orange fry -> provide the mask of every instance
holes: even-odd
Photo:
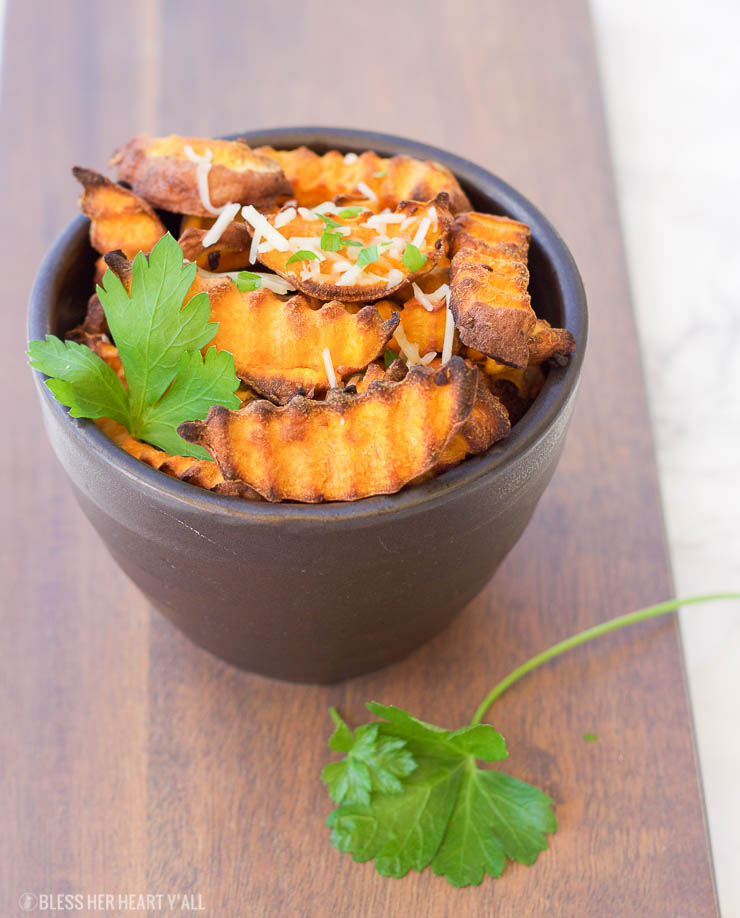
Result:
[[[325,401],[314,401],[299,396],[280,409],[266,401],[255,401],[237,412],[215,406],[204,421],[187,422],[179,427],[179,434],[211,451],[226,478],[243,481],[269,501],[287,500],[317,502],[324,500],[353,500],[378,494],[393,493],[437,464],[448,442],[470,414],[476,393],[476,373],[459,358],[454,358],[441,371],[415,366],[401,382],[374,381],[362,396],[333,389]]]
[[[231,202],[263,205],[281,195],[291,195],[291,189],[280,167],[275,160],[256,154],[245,142],[173,136],[153,138],[141,133],[116,152],[109,163],[117,166],[119,179],[129,182],[134,191],[155,206],[177,213],[209,217],[215,214],[205,206],[198,185],[198,164],[188,156],[188,146],[196,156],[212,156],[207,182],[212,207],[217,208]]]
[[[114,183],[104,176],[92,170],[73,166],[72,173],[84,188],[79,201],[79,207],[83,214],[90,218],[90,243],[100,254],[119,249],[131,259],[140,251],[149,252],[166,231],[162,222],[147,202],[128,189]]]

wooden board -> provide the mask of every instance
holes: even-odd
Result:
[[[584,2],[429,1],[377,7],[342,3],[67,2],[58,4],[11,0],[7,14],[2,113],[4,315],[0,385],[4,426],[0,571],[5,655],[1,673],[0,914],[16,915],[20,893],[187,893],[199,895],[212,916],[611,916],[711,916],[716,906],[676,622],[663,619],[574,652],[516,686],[491,713],[512,749],[509,771],[550,791],[561,827],[535,868],[510,867],[502,879],[458,892],[428,873],[389,881],[331,849],[323,820],[331,807],[319,780],[330,727],[325,711],[332,702],[358,723],[368,698],[399,704],[425,719],[455,727],[469,718],[481,697],[512,665],[577,629],[672,594],[651,438],[614,193],[589,14]],[[26,297],[43,251],[76,208],[72,164],[102,167],[113,148],[139,130],[204,134],[301,122],[370,127],[439,144],[489,167],[530,196],[559,227],[583,271],[592,309],[592,337],[576,415],[558,473],[526,533],[493,582],[448,631],[400,665],[341,686],[316,688],[274,683],[230,668],[192,646],[147,605],[109,558],[81,514],[45,439],[23,354]]]

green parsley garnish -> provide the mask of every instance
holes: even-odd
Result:
[[[345,246],[355,247],[360,246],[360,247],[364,245],[364,243],[358,240],[347,238],[343,240],[342,245]]]
[[[486,875],[500,877],[508,859],[530,866],[547,847],[547,836],[557,830],[551,799],[542,791],[503,772],[480,767],[478,762],[502,761],[508,754],[504,738],[490,725],[481,722],[495,700],[524,675],[570,649],[616,629],[676,610],[680,606],[721,599],[740,599],[740,592],[667,601],[605,622],[558,643],[522,664],[494,687],[477,708],[469,725],[452,731],[423,722],[400,708],[369,702],[367,707],[378,719],[351,731],[333,708],[330,712],[336,727],[329,743],[331,749],[346,754],[343,760],[326,766],[321,776],[336,807],[327,818],[333,846],[360,862],[374,860],[378,874],[402,878],[412,869],[422,872],[428,865],[456,888],[480,884]],[[596,739],[595,734],[584,734],[586,742]]]
[[[381,170],[374,173],[372,175],[373,178],[381,178],[385,177],[388,173],[387,169],[383,170]]]
[[[427,260],[427,256],[419,251],[419,249],[410,242],[406,244],[402,258],[402,262],[409,270],[412,273],[418,272],[425,264]]]
[[[331,233],[327,228],[323,233],[320,240],[320,248],[325,251],[337,252],[342,244],[342,236],[338,233]]]
[[[596,734],[592,732],[588,732],[583,735],[583,741],[590,743],[597,741],[598,738]]]
[[[352,207],[347,207],[340,210],[337,215],[342,219],[352,219],[356,217],[367,208],[360,206],[350,206]]]
[[[71,417],[95,418],[109,417],[121,423],[132,435],[172,454],[204,459],[212,458],[204,449],[186,442],[177,433],[177,427],[186,420],[204,419],[213,404],[235,409],[241,404],[235,392],[239,385],[231,353],[211,347],[203,357],[200,351],[214,338],[218,325],[209,321],[210,305],[207,293],[199,293],[182,306],[197,271],[194,263],[183,266],[183,250],[168,232],[154,247],[148,259],[140,252],[133,261],[130,294],[113,271],[107,270],[97,291],[125,372],[126,388],[111,367],[85,345],[51,336],[29,342],[30,365],[51,377],[45,382],[58,401],[70,408]]]
[[[338,228],[343,225],[332,218],[320,213],[314,212],[316,217],[323,221],[327,228],[332,229]]]
[[[249,292],[262,288],[262,278],[259,274],[247,271],[241,271],[233,281],[236,287],[242,292]]]
[[[385,368],[388,369],[393,362],[397,359],[399,355],[391,348],[387,348],[384,352],[384,360]]]
[[[374,244],[360,250],[355,264],[362,266],[377,262],[379,257],[377,245]]]
[[[294,262],[315,260],[319,257],[314,252],[306,250],[299,250],[290,257],[286,262],[286,267]]]

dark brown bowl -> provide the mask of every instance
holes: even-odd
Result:
[[[570,420],[586,343],[587,313],[583,287],[572,256],[553,227],[529,201],[488,171],[442,150],[389,135],[329,128],[293,128],[241,133],[252,144],[290,148],[304,143],[319,152],[334,148],[347,152],[372,149],[385,154],[405,153],[442,162],[456,174],[477,209],[511,216],[528,224],[533,232],[530,260],[532,302],[539,315],[573,332],[578,347],[566,366],[553,366],[537,399],[506,440],[432,480],[394,494],[352,502],[315,505],[255,503],[206,492],[153,469],[125,453],[89,421],[72,419],[35,373],[46,428],[54,450],[71,481],[79,503],[118,563],[156,607],[200,646],[237,665],[265,675],[294,681],[331,682],[371,671],[400,658],[439,632],[486,584],[523,531],[558,462]],[[91,288],[94,256],[87,237],[88,220],[77,215],[63,231],[44,260],[30,298],[29,338],[64,332],[80,320]]]

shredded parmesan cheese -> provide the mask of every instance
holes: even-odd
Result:
[[[455,325],[454,320],[449,303],[449,292],[446,298],[446,317],[442,356],[442,364],[445,365],[451,359]]]
[[[377,196],[373,190],[364,182],[360,181],[357,185],[357,190],[361,192],[366,198],[372,201],[377,201]]]
[[[345,154],[343,161],[345,165],[351,165],[357,162],[358,158],[357,154],[353,152],[348,152],[350,153]]]
[[[324,214],[327,211],[335,212],[339,209],[336,204],[332,201],[325,201],[313,208],[313,213],[320,213]]]
[[[208,179],[211,167],[211,162],[213,154],[211,149],[208,147],[203,155],[196,154],[190,145],[186,145],[184,149],[187,157],[196,164],[196,178],[198,190],[201,202],[204,208],[214,214],[221,214],[229,204],[217,208],[212,205],[210,198]]]
[[[375,228],[379,227],[384,229],[388,223],[401,223],[407,218],[402,214],[396,214],[384,212],[368,217],[365,223],[367,226]]]
[[[438,218],[437,216],[436,207],[432,205],[428,209],[428,216],[432,223],[436,225]]]
[[[394,332],[394,336],[409,367],[415,366],[421,363],[421,358],[418,345],[409,341],[401,323],[399,323]]]
[[[226,228],[233,220],[239,211],[241,206],[239,203],[228,203],[224,208],[213,225],[205,235],[202,240],[202,247],[206,248],[218,242]]]
[[[395,268],[389,269],[387,280],[387,287],[394,287],[398,284],[402,282],[404,278],[403,272]]]
[[[431,224],[429,217],[424,217],[421,221],[412,242],[415,247],[420,249],[423,245],[428,230]]]
[[[437,355],[435,351],[430,351],[422,357],[420,363],[426,366],[430,364],[436,357]]]
[[[427,294],[427,299],[433,302],[436,302],[443,299],[448,295],[450,290],[449,285],[443,284],[434,291],[434,292]]]
[[[325,347],[323,350],[322,354],[328,380],[331,388],[333,389],[337,387],[337,381],[330,353],[329,348]]]
[[[305,207],[298,207],[298,213],[303,219],[310,220],[316,220],[316,213],[313,211]]]
[[[250,248],[249,257],[249,263],[254,264],[257,259],[257,255],[260,244],[262,240],[262,235],[260,229],[255,229]]]
[[[272,247],[281,251],[288,251],[289,248],[288,243],[284,236],[279,232],[269,222],[253,205],[247,205],[242,208],[242,214],[245,220],[252,225],[255,230],[259,230],[262,236],[272,244]]]
[[[336,282],[336,286],[349,286],[355,284],[364,270],[365,266],[355,264],[345,271]]]
[[[296,211],[295,207],[289,207],[278,214],[275,219],[274,224],[275,228],[278,229],[295,219],[296,215]]]
[[[421,289],[415,281],[412,285],[414,295],[417,300],[426,310],[431,312],[434,311],[434,304],[428,299],[426,295]]]

